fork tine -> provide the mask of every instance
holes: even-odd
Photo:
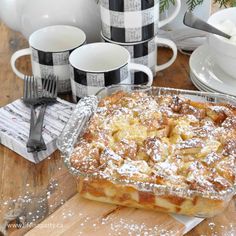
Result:
[[[33,98],[32,83],[32,76],[29,76],[29,90],[30,98]]]
[[[24,76],[24,86],[23,95],[23,99],[27,99],[27,94],[28,96],[27,91],[28,91],[27,88],[27,76]]]
[[[58,86],[58,77],[56,76],[55,75],[54,86],[53,98],[57,98]]]
[[[55,76],[54,75],[53,80],[54,78],[53,83],[54,81],[53,86],[52,93],[52,97],[55,98],[57,97],[57,81],[58,83],[57,78],[59,77]]]
[[[48,92],[49,97],[52,97],[53,95],[53,91],[52,88],[53,90],[54,81],[54,77],[52,76],[50,76],[50,80]]]
[[[39,98],[39,89],[38,84],[38,80],[36,77],[35,81],[35,85],[36,97]]]
[[[27,76],[27,98],[30,98],[30,92],[29,89],[30,91],[29,86],[29,76]]]
[[[35,81],[35,95],[38,100],[39,96],[39,92],[38,89],[39,91],[38,84],[38,79],[36,76]]]
[[[35,82],[34,76],[31,76],[31,81],[32,79],[31,83],[32,81],[31,85],[32,93],[32,98],[35,98],[35,84],[34,80]]]
[[[42,78],[42,92],[41,97],[44,97],[45,95],[46,79],[44,78]]]
[[[55,86],[55,76],[52,76],[52,80],[51,93],[51,98],[55,97],[54,96]]]
[[[32,76],[32,97],[35,98],[36,98],[36,94],[35,85],[35,78],[36,77]]]
[[[51,75],[51,82],[50,93],[50,97],[53,98],[54,93],[54,89],[55,83],[54,85],[55,81],[55,76],[53,75]]]
[[[49,97],[49,93],[50,93],[49,89],[51,81],[50,76],[50,74],[47,78],[46,89],[45,93],[46,91],[46,97]]]
[[[50,74],[47,78],[47,82],[46,91],[46,96],[48,97],[50,92],[49,89],[51,81],[51,79]]]

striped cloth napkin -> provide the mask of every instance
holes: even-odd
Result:
[[[12,103],[0,108],[0,143],[17,153],[21,156],[28,160],[32,162],[37,163],[50,156],[56,149],[56,140],[62,131],[69,118],[70,117],[75,106],[75,104],[70,103],[61,99],[58,99],[58,102],[50,106],[48,106],[46,112],[44,120],[43,135],[44,140],[48,150],[32,154],[27,152],[26,144],[28,139],[30,126],[30,108],[23,103],[20,98]],[[37,113],[39,110],[37,108]]]

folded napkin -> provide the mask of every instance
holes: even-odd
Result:
[[[47,107],[47,108],[44,120],[43,135],[44,140],[48,150],[35,153],[28,153],[27,151],[26,144],[28,139],[30,126],[30,108],[23,103],[20,98],[12,103],[0,108],[0,143],[17,153],[26,159],[32,162],[37,163],[49,156],[56,150],[56,140],[62,131],[70,116],[75,106],[74,104],[68,102],[61,99],[58,99],[57,103]]]

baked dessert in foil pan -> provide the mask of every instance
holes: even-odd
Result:
[[[77,179],[79,194],[88,199],[121,205],[199,217],[211,217],[221,212],[225,209],[235,193],[236,187],[236,99],[226,95],[173,89],[131,85],[118,85],[102,89],[97,95],[83,98],[78,104],[72,116],[58,140],[58,145],[68,169],[74,174]]]

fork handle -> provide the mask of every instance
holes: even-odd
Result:
[[[35,151],[35,148],[28,147],[28,146],[33,146],[29,143],[31,143],[30,138],[32,136],[35,123],[36,117],[35,110],[35,106],[31,105],[30,106],[31,113],[30,122],[30,129],[28,143],[27,141],[27,146],[28,148],[27,149],[28,153],[31,153]]]
[[[35,108],[32,104],[30,107],[31,111],[30,124],[30,135],[32,131],[35,124],[36,115],[35,112]]]
[[[27,145],[28,150],[32,152],[38,151],[45,150],[47,149],[44,141],[43,138],[42,134],[44,117],[47,105],[45,103],[41,108],[37,119],[36,122],[33,127],[30,133],[29,139]]]

